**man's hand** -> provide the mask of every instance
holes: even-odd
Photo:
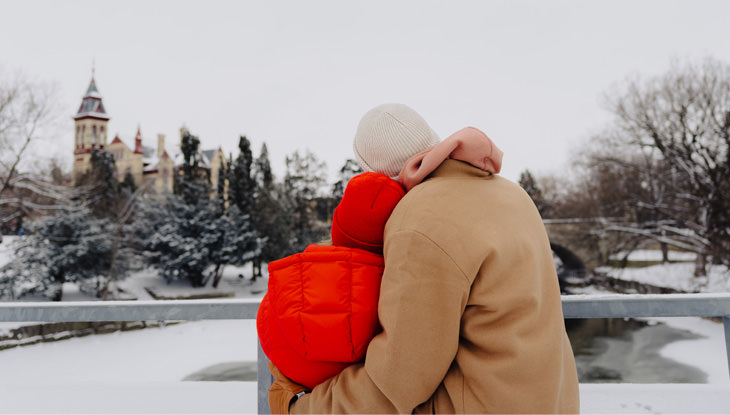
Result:
[[[289,408],[293,398],[302,392],[308,392],[307,388],[292,381],[285,376],[273,363],[269,362],[268,365],[274,380],[271,386],[268,390],[269,394],[268,398],[270,410],[272,414],[289,414]]]

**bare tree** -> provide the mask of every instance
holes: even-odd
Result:
[[[730,247],[730,65],[707,57],[699,63],[686,63],[674,62],[666,74],[651,79],[632,78],[612,92],[608,99],[608,106],[615,116],[615,121],[609,134],[617,148],[625,147],[633,150],[635,156],[631,158],[613,157],[610,153],[598,161],[621,166],[624,175],[639,179],[639,189],[628,189],[636,208],[636,220],[625,223],[608,223],[602,230],[627,233],[697,252],[696,276],[706,275],[706,260],[709,255],[717,262],[728,261]]]
[[[33,212],[57,208],[59,201],[68,201],[73,196],[67,188],[50,182],[23,170],[24,165],[31,165],[29,150],[33,142],[49,136],[58,114],[55,89],[52,85],[31,81],[21,75],[7,76],[0,72],[0,229],[18,221]]]

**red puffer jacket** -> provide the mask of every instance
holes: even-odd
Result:
[[[338,373],[350,364],[363,359],[370,340],[380,329],[377,318],[377,304],[384,265],[383,256],[363,250],[345,247],[310,245],[305,251],[268,264],[269,276],[268,291],[261,303],[257,318],[257,329],[262,348],[269,359],[290,379],[311,389],[318,384]]]

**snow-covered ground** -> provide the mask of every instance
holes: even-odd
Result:
[[[212,321],[184,323],[163,328],[93,336],[0,351],[0,413],[256,413],[256,386],[254,382],[184,382],[183,378],[202,369],[222,363],[252,364],[256,359],[256,338],[254,321]],[[697,321],[671,319],[670,324],[688,329],[707,337],[700,340],[673,343],[661,351],[663,355],[697,366],[708,373],[708,385],[649,385],[581,384],[582,413],[730,413],[730,393],[724,393],[730,386],[724,352],[722,325],[709,322],[697,327]]]
[[[254,320],[189,322],[158,328],[91,336],[0,351],[0,413],[256,413],[256,382],[183,382],[185,377],[212,366],[222,364],[252,366],[256,359],[256,334]],[[707,385],[677,385],[581,384],[581,404],[583,413],[730,413],[730,383],[722,324],[695,318],[650,319],[697,334],[700,339],[672,342],[660,350],[660,355],[700,369],[707,374]],[[145,288],[153,286],[168,293],[183,294],[192,290],[184,285],[167,285],[149,270],[135,275],[119,285],[142,300],[150,298]],[[261,296],[265,280],[252,285],[247,281],[251,270],[229,268],[219,290],[233,292],[236,297]],[[676,271],[677,281],[691,280],[692,271],[687,274],[680,264],[665,265],[664,276]],[[69,285],[65,293],[65,299],[78,301],[86,297]],[[0,247],[0,265],[9,258],[7,237]],[[664,285],[661,272],[655,272],[650,278],[653,284]],[[717,270],[717,281],[727,281],[727,277]],[[706,284],[704,291],[723,284]],[[247,278],[238,278],[240,272]]]
[[[596,271],[604,273],[612,277],[625,280],[636,281],[657,286],[668,287],[688,292],[730,292],[730,273],[726,267],[721,265],[707,265],[707,277],[693,277],[695,253],[670,251],[669,256],[670,263],[654,265],[643,267],[628,267],[623,269],[606,267],[599,267]],[[627,260],[636,262],[647,261],[661,261],[661,251],[639,250],[630,254]]]
[[[91,336],[0,351],[0,413],[256,413],[256,382],[183,382],[185,377],[208,367],[223,363],[255,363],[257,352],[255,321],[251,320],[187,322],[160,328]]]
[[[631,252],[628,258],[629,261],[662,261],[662,253],[658,250],[653,250],[643,249],[641,250],[635,250]],[[668,259],[673,262],[678,261],[693,261],[696,257],[696,253],[682,251],[670,250],[668,253]],[[626,255],[619,254],[615,254],[610,257],[615,260],[622,259]]]

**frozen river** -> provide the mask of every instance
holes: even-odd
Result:
[[[91,336],[0,351],[0,413],[251,413],[256,411],[256,388],[254,382],[230,382],[230,380],[252,380],[255,374],[256,344],[254,320],[194,322],[144,330]],[[667,386],[657,390],[653,384],[639,389],[631,385],[601,385],[582,383],[581,388],[583,412],[628,413],[670,413],[660,405],[687,413],[687,396],[703,399],[691,407],[701,413],[730,413],[730,394],[724,393],[730,386],[724,347],[722,324],[695,318],[672,319],[664,328],[657,319],[635,330],[624,329],[623,336],[601,339],[593,346],[593,366],[621,372],[622,382],[657,382],[674,381],[665,374],[656,379],[636,380],[635,376],[642,376],[655,371],[660,362],[671,362],[667,373],[693,371],[692,379],[679,379],[683,382],[703,381],[709,384]],[[578,362],[590,354],[577,355]],[[643,362],[653,362],[652,366],[642,367]],[[631,337],[636,345],[626,345]]]

